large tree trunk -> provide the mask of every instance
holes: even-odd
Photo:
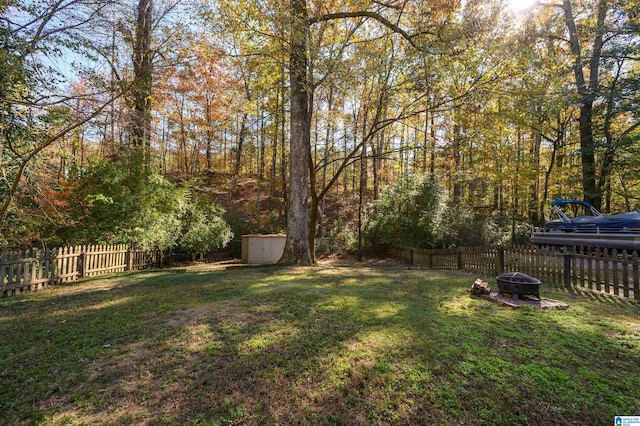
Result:
[[[572,9],[570,0],[564,0],[562,5],[569,34],[571,50],[574,60],[573,68],[575,81],[580,100],[579,128],[581,149],[582,180],[584,199],[594,205],[597,209],[601,209],[602,199],[602,191],[596,184],[596,172],[595,143],[593,135],[593,104],[599,84],[599,69],[600,59],[604,42],[605,22],[608,6],[608,0],[598,0],[595,30],[596,34],[589,62],[589,81],[586,80],[583,66],[585,61],[583,57],[579,35]]]
[[[311,111],[309,107],[309,88],[307,76],[308,63],[307,56],[307,42],[309,35],[309,28],[307,18],[306,0],[291,0],[292,23],[290,45],[291,128],[290,133],[290,179],[287,212],[287,235],[283,255],[278,263],[308,265],[313,264],[309,244],[308,225],[309,221],[308,208],[308,173],[310,137],[310,125]]]
[[[582,180],[584,200],[592,204],[598,209],[600,209],[602,196],[598,192],[596,186],[595,146],[593,136],[593,129],[592,122],[593,108],[592,101],[583,99],[580,106],[579,125],[581,152],[582,176]]]
[[[133,109],[131,123],[131,142],[132,148],[131,169],[132,175],[136,179],[140,177],[142,172],[149,167],[150,153],[152,78],[153,74],[153,56],[151,50],[152,14],[153,0],[139,0],[137,8],[137,17],[133,50],[133,63],[134,77],[137,81],[132,88]]]

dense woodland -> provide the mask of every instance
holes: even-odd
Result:
[[[549,204],[553,198],[584,198],[606,213],[640,209],[640,3],[636,0],[544,0],[521,9],[506,1],[327,0],[1,0],[0,5],[0,244],[6,248],[72,243],[132,242],[142,246],[177,247],[193,252],[209,251],[228,242],[232,236],[250,232],[287,232],[286,262],[312,263],[317,240],[333,250],[353,249],[380,241],[381,217],[407,220],[422,227],[422,247],[464,243],[471,223],[482,223],[494,233],[483,242],[494,242],[549,219]],[[407,234],[387,232],[387,238],[407,238]],[[441,225],[429,222],[438,213]]]

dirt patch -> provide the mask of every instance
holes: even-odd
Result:
[[[566,309],[570,306],[563,302],[557,300],[541,297],[540,300],[526,296],[522,296],[515,300],[511,297],[504,296],[497,291],[492,291],[491,293],[478,296],[471,296],[473,297],[477,297],[494,302],[500,303],[511,308],[516,309],[522,306],[527,306],[538,309]]]

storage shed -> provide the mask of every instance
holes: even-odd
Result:
[[[250,264],[274,264],[280,259],[283,253],[286,239],[286,234],[271,234],[267,235],[242,235],[242,262]]]

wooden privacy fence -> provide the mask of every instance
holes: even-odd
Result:
[[[392,247],[390,254],[406,259],[410,264],[426,267],[430,269],[456,269],[476,272],[486,275],[498,275],[505,272],[517,271],[525,273],[540,279],[542,283],[561,285],[569,288],[573,287],[593,290],[636,300],[640,300],[640,260],[637,252],[596,249],[588,250],[582,247],[564,247],[560,249],[556,247],[512,246],[495,248],[481,247],[468,247],[437,250],[430,250],[405,247]]]
[[[34,291],[51,284],[64,283],[74,281],[78,279],[114,272],[143,269],[161,266],[163,259],[161,250],[144,251],[132,248],[126,245],[92,245],[88,246],[73,246],[47,250],[32,250],[13,252],[3,252],[0,256],[0,294],[5,295],[17,294],[26,290]]]

